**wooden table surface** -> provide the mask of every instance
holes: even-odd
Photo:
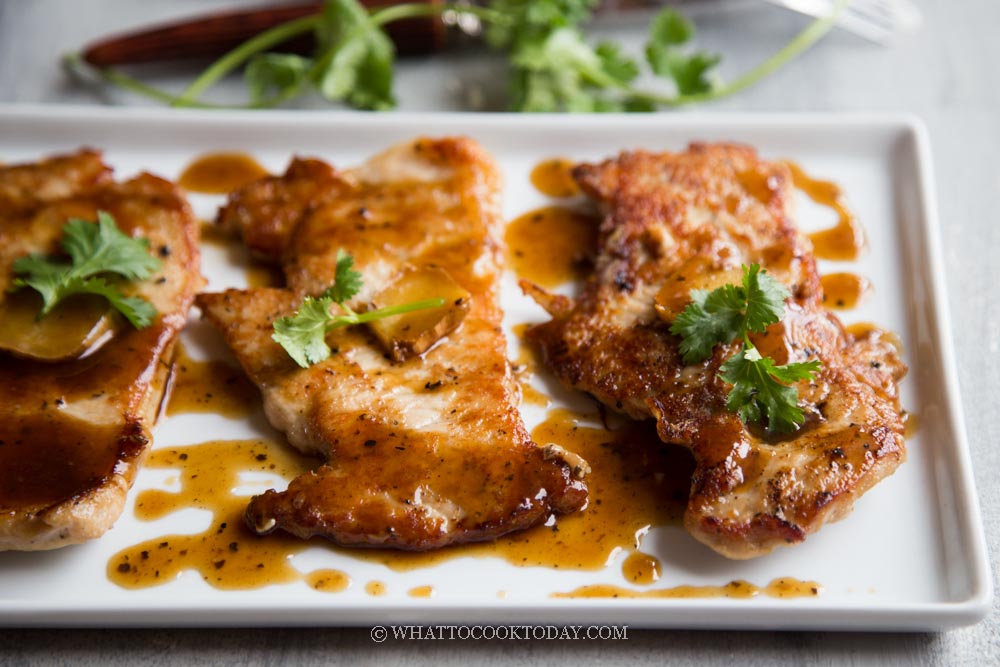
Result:
[[[762,85],[700,111],[887,111],[915,113],[928,124],[934,151],[948,287],[963,400],[994,576],[1000,536],[1000,486],[991,475],[1000,468],[1000,409],[1000,270],[996,254],[1000,247],[1000,4],[994,0],[918,0],[925,17],[923,29],[885,50],[840,31]],[[664,664],[709,667],[720,665],[987,665],[1000,664],[1000,616],[995,611],[977,626],[936,634],[882,634],[656,631],[630,630],[628,641],[460,641],[372,643],[368,629],[85,630],[0,630],[0,665],[218,665],[316,665],[342,661],[363,665],[443,664],[572,663],[578,667],[622,662],[638,667]],[[99,94],[72,84],[58,68],[58,56],[100,35],[156,20],[240,3],[211,0],[0,0],[0,103],[149,104],[122,92]],[[442,56],[401,65],[397,89],[401,108],[412,110],[466,109],[471,99],[492,108],[502,104],[502,90],[497,88],[497,61],[488,57]],[[785,43],[803,24],[802,18],[781,11],[745,4],[729,11],[698,16],[700,42],[726,54],[725,72],[734,73]],[[601,26],[598,31],[635,44],[642,42],[644,29],[627,21]],[[232,80],[218,92],[222,101],[237,100],[242,84]],[[170,73],[158,79],[171,84]]]

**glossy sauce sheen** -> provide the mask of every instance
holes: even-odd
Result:
[[[331,569],[321,569],[309,573],[305,577],[307,584],[315,590],[323,592],[333,593],[345,591],[349,588],[352,582],[351,577],[342,571]]]
[[[842,310],[855,308],[871,291],[871,282],[865,277],[852,273],[832,273],[821,276],[821,281],[824,297],[822,302],[826,308]]]
[[[379,550],[344,551],[356,559],[380,562],[399,572],[436,565],[458,557],[479,556],[500,557],[514,565],[593,570],[602,568],[624,550],[634,549],[651,526],[678,522],[683,513],[692,465],[688,451],[659,443],[652,428],[641,425],[614,431],[575,425],[579,416],[565,410],[555,410],[532,433],[538,443],[556,442],[586,458],[594,469],[590,476],[591,500],[587,509],[552,523],[490,542],[419,553]],[[188,506],[210,511],[214,518],[203,534],[163,536],[127,548],[111,558],[106,572],[111,580],[125,588],[142,588],[172,581],[183,570],[197,570],[210,585],[224,589],[249,589],[301,579],[304,575],[289,564],[289,557],[313,546],[337,549],[323,540],[303,541],[278,533],[259,538],[244,527],[243,516],[248,498],[231,494],[242,471],[272,472],[286,479],[315,465],[314,461],[291,454],[283,447],[260,440],[216,441],[185,447],[154,450],[145,465],[150,469],[180,469],[180,493],[149,489],[137,495],[136,516],[142,520],[155,520]],[[365,589],[372,595],[382,595],[377,582],[369,582]]]
[[[436,594],[436,590],[431,586],[419,586],[409,589],[408,596],[416,598],[433,598]]]
[[[603,568],[623,551],[637,548],[643,536],[651,527],[679,523],[685,509],[693,463],[688,450],[660,443],[651,424],[635,424],[615,431],[576,425],[581,416],[564,409],[549,410],[548,417],[532,431],[532,437],[539,444],[555,443],[585,458],[593,468],[587,478],[591,496],[587,508],[575,514],[560,517],[546,525],[503,537],[492,542],[460,546],[433,552],[418,553],[372,550],[357,553],[356,557],[381,562],[397,572],[432,566],[460,556],[497,557],[518,566],[540,566],[561,569],[597,570]]]
[[[42,307],[41,295],[33,289],[24,288],[5,295],[0,295],[0,350],[8,350],[22,357],[44,361],[54,361],[77,358],[93,352],[110,339],[120,322],[104,297],[90,294],[75,294],[61,301],[43,317],[38,317]]]
[[[582,279],[596,244],[596,236],[599,223],[595,218],[566,207],[552,206],[530,211],[509,222],[505,234],[509,263],[517,275],[544,287],[555,287],[574,280]]]
[[[259,440],[210,441],[199,445],[153,450],[145,464],[148,469],[179,469],[180,492],[147,489],[136,497],[135,514],[138,519],[148,521],[159,519],[176,511],[193,507],[211,512],[211,522],[205,531],[191,535],[165,535],[131,546],[112,556],[107,565],[107,578],[122,587],[136,589],[167,583],[186,570],[196,570],[212,587],[229,590],[251,589],[300,580],[304,575],[290,564],[289,557],[310,547],[313,543],[281,535],[258,537],[245,527],[243,517],[248,497],[234,495],[231,490],[240,485],[240,473],[248,471],[265,472],[289,478],[316,465],[314,461],[290,453],[287,449]]]
[[[231,418],[250,416],[260,403],[260,396],[256,387],[246,376],[242,369],[217,360],[199,361],[192,359],[182,345],[178,345],[174,361],[172,390],[167,410],[168,415],[188,413],[212,413]]]
[[[226,194],[244,185],[267,175],[268,171],[249,154],[234,152],[218,152],[206,154],[195,159],[184,169],[178,180],[179,185],[190,192],[209,194]]]
[[[530,179],[534,187],[540,192],[550,197],[561,198],[571,197],[580,193],[579,188],[572,176],[571,171],[575,163],[567,158],[551,158],[538,163],[533,169],[530,175]]]
[[[838,222],[834,227],[810,234],[809,237],[813,244],[816,257],[820,259],[851,261],[857,259],[865,245],[864,232],[853,212],[847,206],[840,187],[832,182],[813,179],[797,164],[785,161],[792,174],[795,186],[816,203],[833,209],[838,214]]]
[[[42,508],[69,498],[111,475],[118,458],[118,449],[107,444],[116,442],[120,426],[100,427],[61,414],[58,405],[48,404],[39,411],[30,415],[0,421],[0,510],[21,510],[35,507]],[[43,451],[39,449],[39,442],[48,443]]]
[[[734,598],[743,599],[764,596],[787,599],[819,596],[823,589],[817,582],[799,580],[785,577],[772,580],[767,586],[758,586],[746,581],[738,580],[719,586],[678,586],[664,589],[634,590],[612,585],[594,585],[581,587],[569,592],[552,594],[556,598]]]
[[[636,584],[645,585],[650,585],[660,579],[662,572],[662,566],[660,562],[656,557],[640,552],[634,552],[625,559],[622,566],[622,572],[624,577],[629,581]]]

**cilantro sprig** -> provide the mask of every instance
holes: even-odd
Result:
[[[350,255],[338,250],[334,282],[319,297],[306,297],[296,312],[292,315],[279,318],[273,324],[272,339],[281,346],[300,367],[305,368],[328,358],[333,353],[325,339],[328,332],[338,328],[443,305],[445,300],[441,298],[423,300],[395,306],[389,306],[361,313],[356,312],[348,306],[347,302],[357,295],[363,285],[362,275],[353,268],[355,259]],[[331,310],[336,305],[341,312],[335,315]]]
[[[34,289],[42,296],[43,305],[38,317],[44,317],[61,301],[74,294],[94,294],[102,296],[136,328],[143,328],[149,325],[157,314],[155,307],[143,298],[124,296],[116,282],[110,282],[105,276],[109,274],[127,280],[145,280],[161,267],[162,261],[148,253],[148,239],[129,237],[119,229],[113,217],[107,212],[99,211],[97,223],[81,219],[71,219],[63,227],[62,249],[71,260],[68,264],[56,257],[50,257],[35,253],[17,259],[12,266],[15,276],[12,289],[27,287]]]
[[[812,380],[821,366],[818,360],[777,365],[772,358],[763,357],[750,340],[749,333],[760,333],[783,317],[785,301],[790,295],[786,288],[755,263],[743,268],[742,285],[726,284],[712,291],[692,290],[692,301],[675,319],[670,328],[670,332],[681,337],[680,351],[686,364],[698,363],[710,357],[716,343],[728,344],[740,339],[741,348],[719,367],[719,378],[733,386],[728,395],[727,408],[738,415],[744,423],[765,422],[768,433],[793,433],[804,421],[803,411],[798,407],[798,391],[792,384],[802,380]]]
[[[510,108],[516,111],[644,111],[721,99],[751,86],[794,59],[824,36],[834,25],[850,0],[835,0],[829,15],[818,19],[770,58],[733,81],[725,82],[714,72],[722,55],[689,49],[695,33],[693,24],[673,8],[665,8],[653,19],[645,52],[647,66],[653,74],[668,82],[667,91],[640,89],[634,84],[643,67],[614,42],[588,43],[582,27],[590,18],[599,0],[489,0],[481,5],[452,3],[406,3],[368,10],[356,0],[326,0],[320,13],[286,22],[259,34],[235,48],[207,68],[179,96],[159,89],[110,68],[95,70],[101,79],[173,106],[213,107],[200,97],[224,76],[244,66],[249,96],[248,108],[273,107],[314,90],[326,99],[364,109],[388,109],[394,107],[393,85],[396,49],[384,32],[385,26],[398,20],[447,14],[453,23],[460,17],[473,17],[482,22],[486,44],[508,56]],[[283,42],[313,32],[317,48],[311,57],[269,52]],[[81,71],[82,61],[78,54],[69,54],[64,60],[71,71]]]

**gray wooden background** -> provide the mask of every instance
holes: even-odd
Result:
[[[1000,464],[1000,273],[996,255],[1000,250],[1000,3],[996,0],[918,0],[926,19],[923,30],[884,50],[845,33],[834,34],[801,59],[757,87],[707,109],[714,111],[893,111],[917,113],[929,127],[934,150],[948,287],[966,417],[994,573],[1000,537],[1000,484],[992,478]],[[316,665],[347,661],[359,665],[445,664],[572,663],[578,666],[610,664],[756,667],[775,664],[816,665],[1000,665],[1000,615],[995,612],[977,626],[939,634],[877,634],[630,631],[627,642],[555,642],[465,641],[373,644],[366,629],[156,630],[0,630],[0,665]],[[120,93],[97,94],[68,82],[57,65],[59,55],[111,31],[240,2],[219,0],[0,0],[0,102],[147,104]],[[461,109],[473,98],[492,108],[502,103],[496,84],[496,61],[489,58],[442,56],[401,66],[397,90],[402,109]],[[737,72],[786,42],[805,22],[798,16],[746,4],[714,14],[697,13],[700,43],[726,54],[725,72]],[[616,20],[598,30],[634,44],[643,42],[643,26]],[[222,88],[218,100],[234,100],[242,89],[235,80]],[[171,84],[176,73],[160,73],[159,81]]]

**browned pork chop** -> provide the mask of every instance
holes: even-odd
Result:
[[[517,410],[518,393],[507,358],[498,299],[500,249],[499,175],[490,157],[475,143],[465,139],[423,140],[396,147],[351,172],[340,172],[317,160],[295,160],[283,177],[263,179],[235,193],[219,217],[222,225],[240,232],[251,250],[282,265],[288,288],[237,290],[199,296],[198,302],[262,392],[268,418],[299,450],[321,454],[328,463],[292,481],[285,492],[270,491],[253,499],[247,511],[248,524],[262,534],[280,528],[304,538],[319,534],[344,545],[381,546],[414,550],[489,539],[543,522],[554,512],[572,512],[586,504],[586,488],[563,461],[548,456],[531,441]],[[363,310],[377,292],[412,267],[440,266],[471,295],[471,306],[460,327],[422,355],[395,363],[364,327],[335,330],[326,337],[335,354],[302,370],[271,338],[273,320],[294,311],[305,295],[317,295],[333,282],[338,248],[352,254],[365,285],[349,305]]]
[[[787,166],[760,161],[753,150],[741,146],[696,144],[681,154],[626,153],[600,164],[578,166],[573,174],[584,190],[604,208],[595,270],[578,299],[553,296],[528,283],[522,286],[552,314],[552,320],[529,330],[529,339],[541,349],[547,366],[564,382],[637,419],[656,418],[661,439],[691,448],[696,461],[685,525],[694,536],[728,558],[751,558],[781,545],[799,542],[825,522],[843,517],[864,492],[895,469],[906,458],[897,383],[907,371],[894,346],[875,333],[857,339],[846,333],[838,318],[822,308],[822,292],[810,241],[796,229],[791,213],[793,185]],[[690,290],[740,282],[742,264],[759,263],[792,290],[783,320],[752,339],[763,355],[772,356],[778,364],[819,358],[823,366],[815,381],[798,383],[799,403],[807,416],[802,428],[790,437],[770,438],[761,427],[744,425],[724,404],[730,387],[718,377],[719,365],[736,351],[737,345],[717,346],[713,357],[700,364],[684,365],[678,350],[679,339],[669,333],[670,322],[690,300]],[[662,302],[662,318],[654,308],[654,299]]]
[[[84,151],[34,164],[0,168],[0,314],[4,309],[15,259],[33,251],[50,255],[59,249],[62,228],[69,218],[96,220],[99,209],[111,213],[123,232],[148,238],[152,249],[163,261],[162,269],[148,280],[125,289],[151,301],[159,313],[152,325],[139,331],[123,324],[116,336],[91,355],[70,361],[46,362],[19,359],[0,351],[0,550],[36,550],[60,547],[98,537],[109,529],[120,514],[128,491],[151,443],[150,429],[156,418],[169,368],[169,354],[200,284],[197,223],[181,193],[173,184],[146,173],[122,184],[112,182],[111,171],[96,152]]]

